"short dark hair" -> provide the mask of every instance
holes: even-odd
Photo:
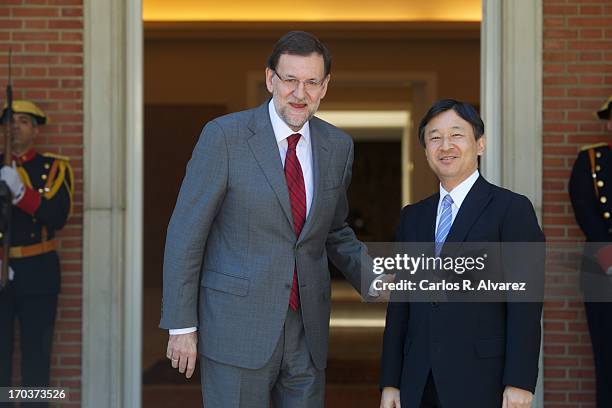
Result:
[[[480,139],[484,133],[484,124],[480,116],[474,107],[470,104],[452,99],[443,99],[434,103],[422,119],[419,125],[419,131],[418,135],[420,144],[425,148],[425,128],[432,119],[445,111],[452,110],[463,119],[469,123],[472,127],[476,141]]]
[[[322,56],[324,61],[324,73],[325,77],[330,73],[331,69],[332,58],[330,52],[325,46],[317,37],[310,33],[302,31],[290,31],[280,38],[273,48],[272,52],[267,61],[267,67],[275,72],[281,55],[286,54],[303,56],[307,56],[313,53],[316,53]]]

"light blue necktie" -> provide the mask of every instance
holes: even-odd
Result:
[[[442,248],[452,225],[452,207],[453,201],[451,196],[448,194],[443,198],[442,205],[442,211],[440,216],[435,238],[435,253],[436,257],[439,256]]]

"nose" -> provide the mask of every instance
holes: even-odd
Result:
[[[293,92],[293,93],[298,99],[302,100],[305,96],[305,88],[304,83],[300,81],[297,86]]]
[[[443,150],[447,150],[450,149],[451,145],[451,142],[450,137],[444,136],[441,137],[442,141],[441,146],[440,146]]]

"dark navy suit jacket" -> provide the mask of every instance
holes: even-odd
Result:
[[[402,408],[418,408],[429,373],[432,373],[441,403],[446,408],[481,408],[501,407],[503,390],[506,384],[534,392],[537,378],[541,333],[541,320],[542,303],[411,302],[389,302],[382,352],[381,387],[392,386],[400,389]],[[531,203],[526,197],[493,185],[480,176],[464,199],[445,242],[543,242],[544,238]],[[403,209],[396,236],[398,242],[433,242],[439,195],[435,195]],[[543,275],[543,256],[541,262],[535,265],[535,273]]]

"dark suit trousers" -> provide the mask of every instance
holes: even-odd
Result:
[[[21,361],[21,386],[48,386],[50,377],[50,360],[57,301],[57,295],[37,295],[17,296],[10,285],[0,293],[0,387],[11,386],[15,319],[19,321],[20,333]],[[46,404],[36,405],[30,402],[27,407],[42,406],[47,406]],[[0,404],[0,407],[9,406]]]
[[[585,306],[591,339],[596,373],[597,405],[598,408],[612,407],[612,303],[606,302],[585,302]]]

